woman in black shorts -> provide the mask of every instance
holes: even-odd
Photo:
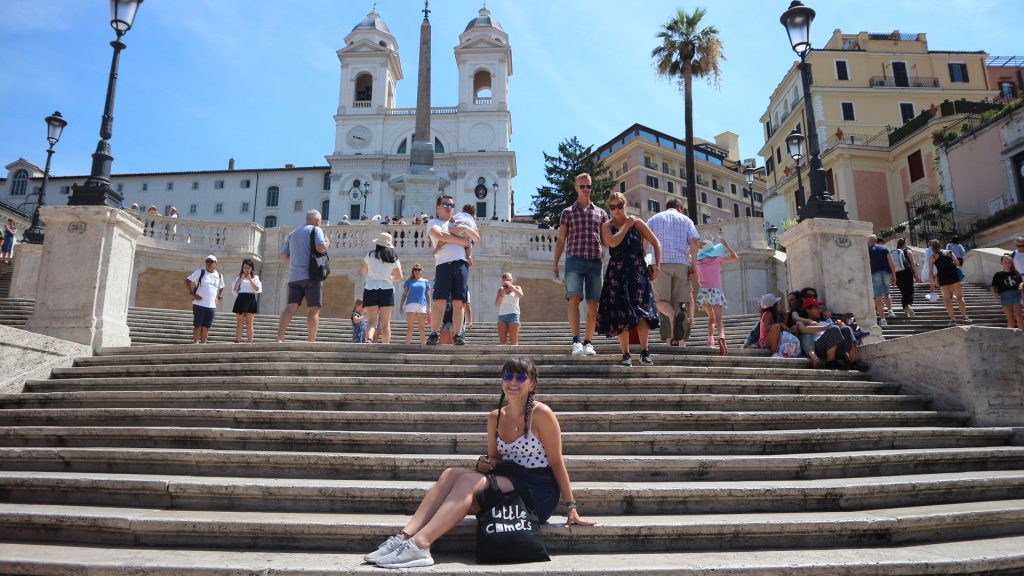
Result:
[[[946,310],[950,320],[950,326],[956,326],[956,319],[951,300],[955,297],[959,304],[959,308],[963,323],[969,324],[973,322],[967,315],[967,310],[963,295],[959,268],[961,263],[951,251],[942,249],[940,241],[934,238],[929,244],[933,253],[928,264],[935,267],[936,273],[931,279],[932,290],[937,280],[940,287]]]
[[[367,254],[364,258],[361,271],[365,278],[363,296],[363,303],[367,320],[367,342],[374,342],[379,318],[381,341],[386,344],[390,343],[391,331],[391,315],[394,305],[394,293],[393,282],[403,280],[401,264],[394,250],[393,239],[389,233],[381,232],[375,241],[375,249]]]

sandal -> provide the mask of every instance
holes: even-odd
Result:
[[[725,337],[718,337],[719,356],[725,356],[729,354],[728,349]]]
[[[679,345],[679,340],[677,339],[672,339],[669,341],[669,345],[673,347],[678,347]]]
[[[706,343],[706,347],[713,348],[714,346],[714,341],[712,336],[708,336]]]

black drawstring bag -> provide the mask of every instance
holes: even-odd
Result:
[[[316,226],[310,233],[310,245],[309,280],[312,282],[321,282],[327,279],[330,274],[329,257],[327,253],[317,253],[315,240],[316,236]]]
[[[477,545],[476,560],[478,564],[508,564],[547,561],[551,560],[542,541],[538,517],[535,511],[531,494],[526,490],[515,490],[503,493],[498,486],[494,475],[487,475],[488,485],[479,497],[481,510],[477,515]]]

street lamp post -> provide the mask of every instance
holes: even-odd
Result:
[[[786,137],[787,151],[794,161],[796,166],[798,185],[796,193],[796,205],[797,211],[801,213],[805,207],[805,194],[800,171],[801,160],[803,157],[803,144],[805,137],[795,129]]]
[[[54,152],[54,146],[60,139],[62,131],[67,124],[58,110],[54,114],[45,118],[48,134],[47,139],[49,143],[42,184],[40,189],[39,196],[33,215],[31,224],[24,234],[23,240],[27,243],[34,244],[43,244],[45,227],[40,218],[40,207],[45,205],[45,194],[49,176],[52,156]]]
[[[112,136],[113,112],[120,52],[127,47],[120,39],[131,28],[138,9],[143,0],[111,0],[111,24],[118,36],[110,44],[114,49],[108,81],[104,110],[100,130],[100,139],[92,156],[93,160],[89,179],[81,186],[73,186],[68,205],[105,205],[117,208],[121,203],[123,196],[111,188],[110,176],[112,160],[110,142]]]
[[[743,172],[747,185],[747,192],[750,199],[751,217],[756,217],[756,210],[755,206],[753,184],[755,169],[749,167],[745,167]]]
[[[771,225],[768,229],[768,241],[770,245],[771,245],[773,249],[777,249],[777,237],[778,229],[775,225]]]
[[[368,181],[364,181],[362,186],[363,198],[364,201],[363,206],[363,219],[368,218],[366,215],[368,198],[371,193],[370,186]]]
[[[804,101],[804,108],[809,159],[808,166],[808,175],[811,194],[811,199],[799,213],[799,220],[820,217],[839,219],[848,219],[845,210],[845,202],[833,200],[826,188],[824,173],[819,155],[820,151],[811,99],[811,65],[805,60],[811,49],[810,36],[811,24],[815,16],[815,11],[798,0],[794,0],[786,11],[781,15],[780,21],[786,30],[793,50],[800,58],[799,68],[801,77]]]
[[[492,216],[491,221],[497,221],[498,219],[496,213],[497,197],[499,186],[496,181],[492,181],[492,190],[493,194],[492,201]]]

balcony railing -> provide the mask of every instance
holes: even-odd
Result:
[[[671,168],[663,167],[662,170],[663,173],[666,174],[673,176],[676,176],[676,170]]]
[[[371,108],[371,101],[367,100],[368,101],[353,101],[353,109]]]
[[[414,116],[416,113],[416,108],[387,108],[385,111],[385,115],[392,116]],[[458,114],[458,107],[430,107],[430,114]]]
[[[143,227],[143,239],[140,239],[140,245],[154,248],[178,250],[258,253],[263,232],[262,226],[249,222],[222,222],[194,221],[140,213],[131,215],[140,220]]]
[[[869,87],[876,88],[898,88],[902,87],[917,88],[939,88],[939,79],[936,77],[926,77],[914,76],[899,78],[884,76],[872,76],[869,80]]]
[[[493,99],[491,98],[475,98],[474,100],[474,104],[479,105],[488,105],[493,104]]]

